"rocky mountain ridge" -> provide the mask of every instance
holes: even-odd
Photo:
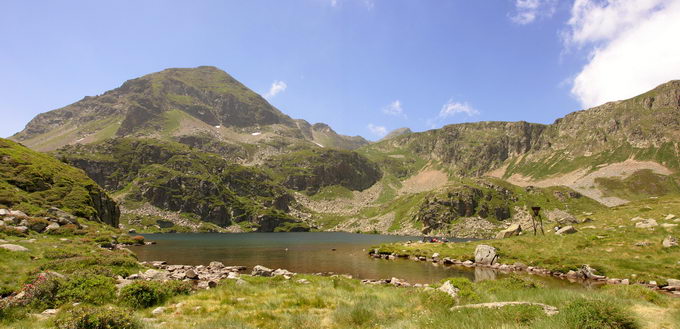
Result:
[[[173,137],[202,133],[214,136],[218,140],[256,145],[260,138],[253,138],[268,132],[300,142],[345,149],[354,149],[368,143],[364,138],[339,135],[325,124],[311,125],[303,120],[294,120],[271,105],[264,98],[252,91],[225,72],[209,65],[195,68],[172,68],[127,81],[120,87],[92,97],[86,97],[75,103],[59,109],[40,114],[28,123],[25,129],[10,138],[37,150],[50,151],[66,145],[78,143],[84,144],[96,142],[113,137],[152,137],[166,139]]]

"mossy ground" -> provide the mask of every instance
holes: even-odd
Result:
[[[663,248],[661,242],[667,235],[680,236],[680,226],[665,228],[660,225],[652,229],[636,228],[632,218],[639,217],[655,219],[659,223],[679,224],[664,218],[669,214],[680,214],[680,199],[673,197],[665,197],[657,199],[649,199],[598,211],[590,215],[578,215],[579,219],[591,218],[592,222],[573,225],[579,231],[574,234],[562,236],[555,235],[552,228],[554,224],[545,226],[546,235],[533,236],[532,232],[526,232],[521,236],[498,240],[477,241],[462,243],[430,244],[389,244],[380,246],[380,252],[424,256],[430,256],[437,251],[443,257],[449,257],[462,260],[474,259],[474,249],[479,244],[488,244],[499,249],[501,262],[510,264],[519,262],[556,271],[566,272],[577,268],[584,264],[588,264],[598,270],[600,274],[615,278],[629,278],[632,282],[654,280],[662,284],[668,278],[680,279],[680,247]],[[639,242],[648,242],[649,246],[635,246]]]

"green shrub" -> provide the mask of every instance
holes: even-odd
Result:
[[[76,257],[80,255],[78,253],[71,251],[60,249],[50,249],[52,250],[47,250],[43,253],[43,257],[47,259],[64,259]]]
[[[187,294],[191,291],[191,287],[188,283],[175,281],[164,282],[150,281],[137,281],[121,289],[120,294],[120,301],[123,305],[138,309],[146,308],[160,304],[164,302],[171,297],[180,294]]]
[[[568,328],[579,329],[635,329],[640,327],[636,321],[619,306],[609,301],[601,300],[592,300],[580,299],[571,303],[559,313],[564,319]]]
[[[132,239],[134,243],[135,244],[139,245],[143,245],[145,240],[143,236],[133,236]]]
[[[67,224],[59,227],[59,228],[48,231],[47,234],[54,235],[62,235],[66,236],[73,235],[81,235],[85,234],[85,230],[79,229],[77,225],[73,224]]]
[[[116,287],[112,278],[100,275],[72,275],[70,279],[60,288],[57,297],[59,301],[64,303],[69,302],[77,302],[88,303],[96,305],[101,305],[114,300],[116,292]]]
[[[134,318],[129,310],[113,307],[103,307],[81,306],[61,312],[59,317],[54,321],[56,328],[63,329],[135,329],[142,328],[142,324]]]

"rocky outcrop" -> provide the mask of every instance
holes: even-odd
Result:
[[[355,152],[329,149],[311,149],[282,155],[269,160],[266,165],[282,177],[284,186],[299,191],[305,191],[309,193],[315,193],[321,188],[326,186],[339,185],[351,190],[362,191],[373,185],[382,177],[382,173],[378,166],[363,156]]]

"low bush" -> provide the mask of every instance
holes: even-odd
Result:
[[[101,305],[114,300],[116,293],[116,289],[114,281],[112,278],[100,275],[93,275],[72,275],[70,279],[66,281],[60,289],[57,295],[58,300],[63,303],[70,302],[75,302],[88,303],[96,305]]]
[[[59,227],[59,228],[48,231],[45,233],[52,235],[62,235],[66,236],[73,235],[83,235],[87,232],[85,230],[79,229],[77,225],[73,224],[67,224]]]
[[[56,328],[63,329],[135,329],[142,328],[141,323],[132,316],[130,311],[125,309],[114,307],[104,307],[80,306],[60,312],[59,316],[54,322]]]
[[[28,223],[27,227],[31,230],[34,231],[38,232],[42,232],[50,223],[49,221],[43,218],[34,218],[32,217],[27,219]]]
[[[612,302],[604,300],[595,300],[579,299],[566,306],[560,313],[564,320],[568,328],[579,329],[636,329],[640,327],[634,318],[633,318],[620,307]]]
[[[120,294],[120,300],[121,304],[127,306],[138,309],[146,308],[160,304],[164,302],[171,297],[180,294],[186,294],[190,292],[191,288],[188,283],[176,281],[163,282],[151,281],[137,281],[121,289]]]
[[[133,236],[132,239],[134,243],[135,244],[139,245],[143,245],[145,240],[143,236]]]
[[[13,227],[9,226],[0,226],[0,233],[1,233],[8,236],[27,237],[27,233],[21,231]]]

